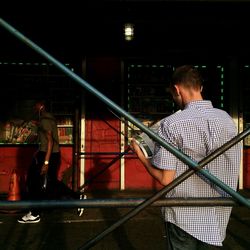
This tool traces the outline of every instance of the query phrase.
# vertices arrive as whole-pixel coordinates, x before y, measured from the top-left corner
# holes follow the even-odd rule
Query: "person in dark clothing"
[[[58,133],[57,125],[55,117],[50,113],[46,111],[46,108],[44,102],[37,102],[34,107],[34,112],[38,115],[39,119],[38,126],[38,135],[39,147],[33,158],[32,163],[28,171],[27,179],[28,199],[31,200],[54,199],[56,198],[57,175],[60,165],[61,156],[60,153]],[[20,219],[17,221],[20,223],[36,223],[40,221],[39,209],[35,209],[30,211]]]

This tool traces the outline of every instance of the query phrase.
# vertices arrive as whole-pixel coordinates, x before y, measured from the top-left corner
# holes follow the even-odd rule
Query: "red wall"
[[[87,190],[100,189],[102,190],[119,189],[120,179],[120,157],[116,154],[120,152],[120,123],[115,119],[107,118],[101,120],[93,117],[89,117],[86,121],[86,135],[85,160],[85,180],[89,183],[86,188]]]
[[[140,189],[145,190],[143,189],[157,190],[163,187],[163,186],[158,183],[153,177],[151,177],[142,164],[135,155],[129,155],[125,157],[125,175],[126,179],[125,180],[125,187],[129,189]]]
[[[99,116],[93,115],[89,115],[86,121],[86,136],[85,159],[85,180],[87,183],[90,179],[90,184],[86,186],[86,190],[119,190],[121,182],[120,173],[120,158],[118,154],[120,151],[120,120],[116,119],[109,115],[106,116],[103,114]],[[138,159],[131,150],[125,157],[125,189],[157,189],[162,186],[152,178],[144,168]],[[100,117],[106,117],[101,120]]]
[[[25,145],[18,146],[14,146],[10,145],[12,146],[7,146],[5,147],[1,146],[0,151],[0,183],[0,193],[8,193],[9,187],[9,182],[12,171],[15,169],[17,170],[17,175],[19,176],[21,189],[24,190],[25,181],[25,177],[26,173],[31,161],[32,156],[36,149],[35,147],[29,147]]]
[[[118,155],[106,154],[85,154],[86,164],[85,180],[91,179],[90,183],[86,189],[91,190],[97,189],[102,190],[111,190],[120,188],[120,159]],[[13,169],[16,169],[19,177],[21,191],[25,191],[25,181],[27,170],[31,162],[32,156],[36,149],[36,147],[31,145],[22,145],[18,146],[12,145],[0,147],[0,193],[8,193],[10,178]],[[101,152],[119,152],[119,145],[120,135],[108,126],[106,122],[96,121],[91,120],[87,124],[88,132],[87,139],[86,152],[100,153]],[[125,156],[125,189],[144,189],[157,190],[163,187],[150,176],[136,157],[130,151],[128,155]],[[72,146],[61,146],[62,158],[62,163],[58,175],[58,179],[61,180],[71,188],[72,174]],[[250,149],[244,149],[243,167],[243,180],[244,188],[250,188]],[[115,120],[109,120],[109,124],[117,127],[119,126],[119,122]],[[96,175],[106,168],[108,169],[95,178]]]
[[[10,145],[6,146],[1,144],[0,149],[0,193],[8,193],[9,189],[10,176],[11,176],[13,169],[16,169],[19,179],[19,183],[21,192],[25,192],[25,182],[28,169],[31,163],[32,157],[37,148],[35,145]],[[65,184],[71,185],[72,157],[72,147],[68,146],[61,146],[62,160],[60,168],[58,175],[58,179],[63,180]]]
[[[243,162],[243,188],[250,188],[250,149],[244,149]]]

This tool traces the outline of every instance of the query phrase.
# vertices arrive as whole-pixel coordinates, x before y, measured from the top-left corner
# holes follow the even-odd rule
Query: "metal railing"
[[[147,201],[148,198],[117,198],[107,199],[109,198],[101,199],[91,198],[80,200],[51,200],[31,201],[25,200],[27,201],[16,201],[0,200],[0,211],[7,211],[23,209],[42,208],[40,209],[49,208],[68,208],[66,209],[75,208],[125,208],[136,207]],[[170,198],[158,199],[152,202],[150,206],[154,207],[158,207],[191,206],[232,206],[234,207],[243,206],[233,199],[228,197],[222,198]],[[247,200],[250,201],[250,199]]]

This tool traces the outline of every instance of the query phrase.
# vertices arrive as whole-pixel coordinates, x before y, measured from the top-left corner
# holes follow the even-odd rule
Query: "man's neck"
[[[203,98],[200,92],[193,92],[187,95],[185,95],[185,96],[183,100],[184,100],[184,103],[185,105],[191,102],[195,101],[199,101],[203,100]]]

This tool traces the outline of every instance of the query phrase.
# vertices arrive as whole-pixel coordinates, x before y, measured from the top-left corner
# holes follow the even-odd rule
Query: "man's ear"
[[[175,94],[178,96],[180,95],[180,89],[178,85],[174,85]]]

